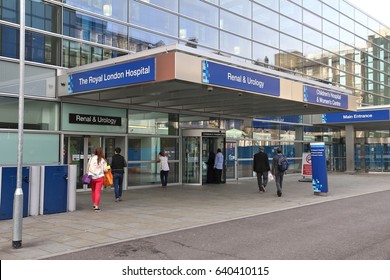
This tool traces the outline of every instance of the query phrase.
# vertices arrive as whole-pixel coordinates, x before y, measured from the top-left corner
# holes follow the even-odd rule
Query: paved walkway
[[[336,174],[328,174],[329,192],[325,195],[313,195],[311,182],[299,182],[301,176],[296,174],[284,176],[283,196],[279,198],[276,194],[275,181],[268,184],[266,193],[259,193],[255,179],[247,179],[219,185],[192,186],[184,185],[170,186],[166,189],[156,188],[137,189],[125,191],[121,202],[114,202],[113,190],[107,189],[102,192],[101,213],[95,213],[91,208],[90,193],[77,193],[77,210],[73,212],[47,215],[30,216],[23,219],[22,248],[18,249],[12,249],[13,220],[6,220],[0,221],[0,260],[38,259],[84,249],[183,229],[282,210],[370,193],[390,190],[389,174]]]

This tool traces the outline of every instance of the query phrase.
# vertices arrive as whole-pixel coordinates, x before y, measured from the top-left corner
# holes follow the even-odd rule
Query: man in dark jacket
[[[124,173],[124,168],[127,167],[127,163],[125,159],[121,154],[120,156],[121,148],[117,147],[116,146],[114,155],[112,158],[111,165],[111,169],[113,176],[113,180],[115,195],[115,201],[117,202],[122,200],[123,179]]]
[[[259,190],[265,192],[265,188],[267,184],[268,180],[268,171],[270,170],[269,159],[268,161],[268,156],[265,152],[264,154],[264,149],[263,147],[259,147],[259,152],[254,155],[253,164],[253,170],[257,175],[257,179]]]

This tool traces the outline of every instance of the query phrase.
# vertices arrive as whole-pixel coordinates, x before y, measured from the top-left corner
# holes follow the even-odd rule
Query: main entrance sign
[[[146,59],[120,64],[83,72],[68,75],[68,93],[70,94],[89,91],[110,88],[127,85],[151,81],[155,80],[156,65],[154,57]]]
[[[254,72],[244,70],[204,60],[202,63],[202,69],[203,73],[202,78],[202,82],[204,83],[222,86],[236,89],[271,95],[276,96],[280,96],[280,79],[264,75]]]

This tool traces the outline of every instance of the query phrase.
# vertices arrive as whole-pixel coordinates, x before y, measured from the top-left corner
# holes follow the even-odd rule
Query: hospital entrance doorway
[[[216,183],[216,176],[214,168],[214,159],[218,149],[221,149],[224,156],[224,166],[222,174],[222,181],[226,182],[226,134],[224,130],[196,129],[187,129],[182,131],[183,146],[182,157],[182,180],[183,184],[196,184],[194,185],[211,184]]]

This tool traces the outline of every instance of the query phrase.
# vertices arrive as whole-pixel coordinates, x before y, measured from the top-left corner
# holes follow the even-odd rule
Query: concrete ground
[[[237,181],[232,181],[219,185],[192,186],[186,185],[171,185],[167,189],[155,188],[136,189],[125,191],[121,202],[115,202],[112,188],[103,190],[100,213],[95,213],[91,207],[90,193],[77,193],[77,211],[72,212],[48,215],[30,216],[23,219],[22,248],[16,249],[12,248],[13,220],[0,220],[0,260],[13,260],[22,259],[26,260],[39,259],[81,250],[159,234],[211,224],[283,210],[355,196],[382,191],[390,189],[389,174],[360,174],[330,173],[328,177],[329,192],[326,194],[314,195],[311,182],[298,182],[302,177],[298,174],[288,174],[284,179],[283,196],[279,198],[276,194],[275,182],[270,182],[265,193],[258,192],[257,184],[255,179],[248,179]]]

